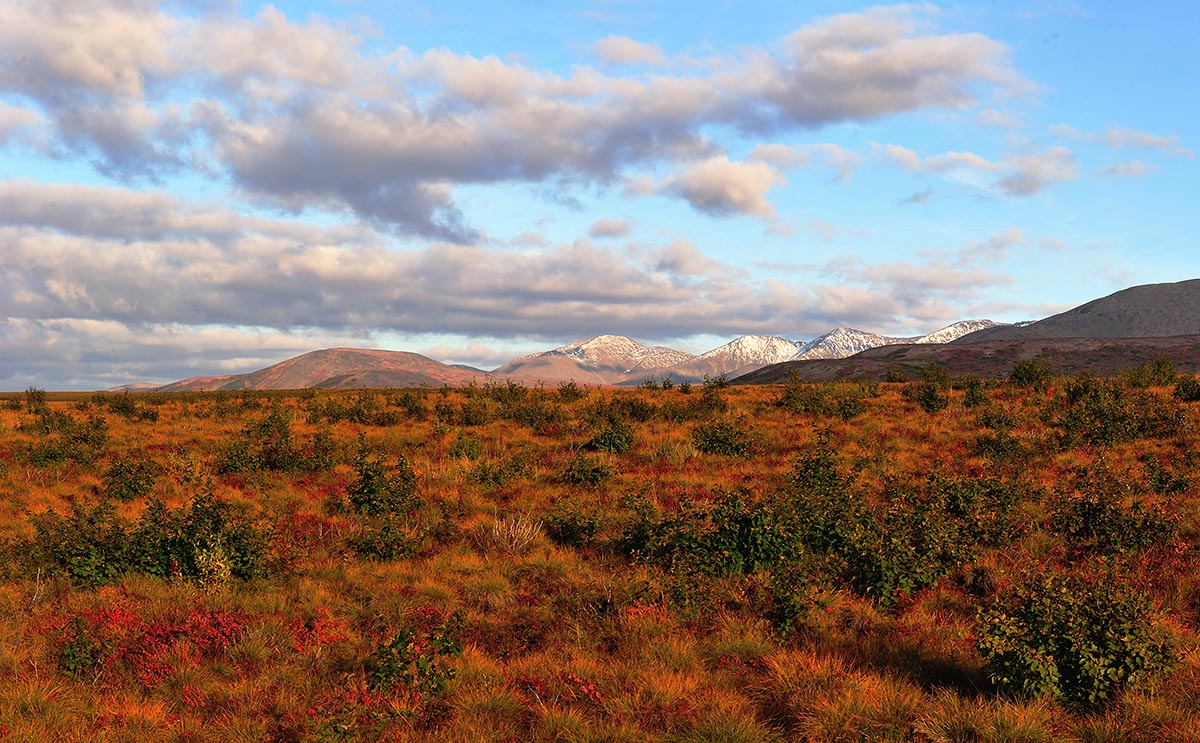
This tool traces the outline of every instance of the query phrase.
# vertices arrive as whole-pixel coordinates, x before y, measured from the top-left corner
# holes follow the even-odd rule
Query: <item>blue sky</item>
[[[134,0],[0,0],[0,304],[0,387],[92,388],[253,369],[314,348],[345,345],[395,348],[489,368],[519,354],[607,332],[699,352],[745,333],[807,339],[840,325],[894,335],[928,332],[960,319],[1020,320],[1043,317],[1127,286],[1196,278],[1198,104],[1194,71],[1200,12],[1174,3],[1028,2],[866,6],[843,3],[418,3],[366,0],[260,3]]]

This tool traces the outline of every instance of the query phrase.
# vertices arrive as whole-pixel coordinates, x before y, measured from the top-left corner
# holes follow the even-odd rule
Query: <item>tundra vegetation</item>
[[[1200,741],[1200,382],[1159,362],[1118,379],[1058,378],[1042,364],[1024,363],[1005,380],[953,379],[932,366],[907,381],[740,387],[715,378],[702,386],[647,384],[637,389],[531,388],[510,384],[434,390],[65,395],[31,389],[0,404],[0,739],[27,741],[996,741]]]

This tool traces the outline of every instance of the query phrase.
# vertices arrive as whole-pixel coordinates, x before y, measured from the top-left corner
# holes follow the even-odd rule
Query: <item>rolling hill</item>
[[[191,378],[160,387],[160,391],[266,390],[315,388],[420,387],[460,386],[489,378],[487,373],[444,364],[416,353],[368,349],[336,348],[313,351],[256,371],[244,374]]]

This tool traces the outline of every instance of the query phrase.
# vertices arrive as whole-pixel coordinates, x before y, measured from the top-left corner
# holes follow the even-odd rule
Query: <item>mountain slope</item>
[[[367,349],[339,348],[313,351],[247,374],[191,378],[160,387],[161,391],[255,390],[367,387],[432,387],[465,385],[487,377],[485,373],[452,367],[416,353]]]
[[[578,382],[601,384],[615,384],[634,376],[650,374],[655,370],[681,363],[693,358],[692,354],[661,346],[646,346],[625,336],[603,335],[561,346],[549,351],[527,355],[493,370],[492,375],[528,381],[559,381],[574,380]]]
[[[1135,286],[1092,301],[1073,309],[1024,326],[991,328],[966,335],[954,342],[961,345],[983,341],[1056,338],[1137,338],[1200,335],[1200,278],[1179,282]]]
[[[867,350],[849,358],[783,362],[762,368],[732,380],[734,384],[775,384],[784,382],[794,371],[805,382],[823,382],[843,379],[884,380],[889,370],[901,371],[911,379],[918,378],[920,370],[929,363],[936,363],[953,376],[972,374],[982,377],[1003,378],[1021,360],[1039,358],[1047,362],[1056,373],[1074,375],[1087,373],[1099,376],[1115,376],[1160,358],[1170,359],[1181,372],[1194,373],[1200,370],[1200,335],[1117,339],[1096,338],[996,340],[967,344],[898,344]]]
[[[776,336],[757,336],[748,335],[738,337],[728,343],[682,362],[662,369],[655,370],[654,377],[670,377],[678,381],[686,380],[699,381],[706,376],[715,377],[721,375],[736,376],[770,364],[777,363],[793,357],[804,344]]]

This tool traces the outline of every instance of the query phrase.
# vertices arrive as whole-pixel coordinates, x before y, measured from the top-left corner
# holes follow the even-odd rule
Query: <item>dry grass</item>
[[[724,389],[731,416],[745,414],[756,441],[748,458],[699,453],[691,435],[705,414],[694,407],[703,391],[591,390],[580,400],[562,404],[553,392],[528,391],[523,401],[492,400],[489,389],[418,392],[428,417],[404,417],[385,426],[308,420],[317,402],[352,403],[358,393],[213,394],[137,397],[158,412],[157,422],[128,420],[87,395],[51,398],[51,409],[80,421],[97,414],[108,420],[108,438],[91,457],[46,464],[30,454],[48,438],[31,429],[32,413],[0,407],[0,738],[33,741],[252,740],[571,741],[1180,741],[1200,739],[1199,633],[1200,501],[1200,411],[1186,405],[1187,426],[1169,436],[1103,445],[1058,446],[1054,422],[1062,396],[989,388],[990,407],[1011,412],[1018,453],[1008,457],[981,449],[979,438],[993,434],[955,390],[948,410],[929,415],[889,384],[861,415],[846,421],[777,408],[778,387]],[[954,481],[1004,480],[1019,493],[1008,532],[890,605],[853,589],[835,566],[813,561],[803,617],[786,633],[775,627],[778,576],[769,565],[747,573],[717,571],[722,552],[691,561],[629,542],[641,515],[670,520],[738,492],[748,503],[772,503],[788,492],[791,468],[825,436],[856,485],[846,495],[884,505],[892,492],[924,490],[932,474]],[[976,648],[976,612],[1031,562],[1067,569],[1085,556],[1050,526],[1055,492],[1101,457],[1129,491],[1127,502],[1165,500],[1179,517],[1169,549],[1136,549],[1114,556],[1155,600],[1161,627],[1175,639],[1180,660],[1169,673],[1086,715],[1048,699],[1014,700],[991,688]],[[162,468],[149,497],[114,505],[117,516],[132,526],[147,515],[152,499],[179,509],[207,490],[267,535],[259,577],[233,578],[228,543],[201,549],[196,573],[156,577],[129,569],[99,588],[85,589],[35,550],[31,515],[96,506],[107,466],[129,456],[149,458]],[[227,447],[275,405],[291,413],[291,436],[301,452],[325,429],[336,442],[333,466],[308,470],[220,472]],[[402,454],[415,472],[417,505],[388,533],[379,518],[346,507],[360,435],[373,456],[390,465]],[[421,655],[457,612],[462,650],[438,661],[454,672],[440,691],[405,682],[374,690],[370,657],[400,632],[412,633],[411,653]],[[647,420],[633,419],[634,445],[624,454],[602,454],[611,476],[597,483],[568,483],[565,469],[617,404],[653,406]],[[1151,492],[1146,461],[1163,462],[1187,483],[1163,498]],[[85,627],[83,672],[71,672],[64,658],[76,627]],[[373,554],[364,538],[409,541],[403,557]],[[532,423],[520,406],[539,397],[558,417]],[[367,393],[389,410],[385,393]],[[468,408],[491,418],[469,420]]]

